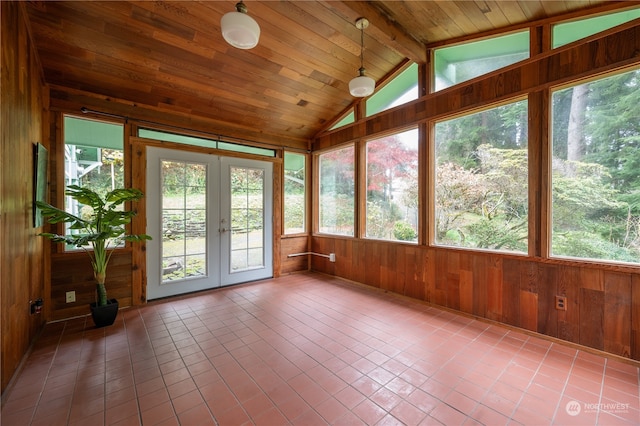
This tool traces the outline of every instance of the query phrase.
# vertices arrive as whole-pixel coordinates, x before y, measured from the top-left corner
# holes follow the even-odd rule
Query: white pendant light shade
[[[349,82],[349,86],[350,94],[355,97],[365,97],[370,95],[374,92],[375,86],[375,81],[371,77],[365,76],[362,71],[360,76],[354,78]]]
[[[221,19],[221,29],[223,37],[230,45],[240,49],[251,49],[257,45],[260,37],[260,28],[256,21],[246,13],[246,8],[241,1],[236,5],[237,11],[226,13]]]
[[[361,66],[359,70],[359,76],[352,79],[349,83],[349,90],[351,95],[355,97],[366,97],[372,94],[375,89],[375,80],[365,75],[364,60],[364,29],[368,27],[369,21],[365,18],[360,18],[356,20],[355,26],[361,31],[361,43],[360,58]]]

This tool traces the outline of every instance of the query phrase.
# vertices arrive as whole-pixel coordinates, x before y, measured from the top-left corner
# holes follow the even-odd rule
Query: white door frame
[[[253,160],[232,157],[224,157],[196,152],[156,147],[147,147],[146,196],[147,228],[146,233],[154,238],[146,243],[147,285],[147,300],[151,300],[181,294],[266,278],[273,277],[273,195],[272,162]],[[206,240],[208,269],[203,277],[183,279],[162,283],[162,233],[161,214],[162,210],[161,177],[160,165],[163,160],[205,164],[207,168],[207,197]],[[228,251],[231,247],[231,232],[222,232],[221,220],[223,211],[228,224],[230,219],[230,191],[225,191],[225,187],[229,188],[229,170],[233,166],[264,169],[265,188],[264,195],[264,268],[255,268],[250,270],[235,272],[230,269],[229,253],[222,254],[221,247]]]

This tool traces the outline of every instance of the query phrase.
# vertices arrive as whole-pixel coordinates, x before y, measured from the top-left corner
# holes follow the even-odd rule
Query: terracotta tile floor
[[[533,424],[640,424],[639,397],[639,372],[638,367],[393,296],[386,295],[321,275],[302,274],[212,291],[122,310],[114,326],[95,330],[90,319],[81,318],[47,325],[16,382],[5,397],[1,415],[2,425],[246,425],[314,425]]]

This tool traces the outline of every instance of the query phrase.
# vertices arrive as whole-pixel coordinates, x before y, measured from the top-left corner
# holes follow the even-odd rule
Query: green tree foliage
[[[587,138],[585,162],[601,164],[608,169],[610,177],[606,180],[623,193],[638,190],[640,185],[640,71],[635,71],[600,80],[590,84],[589,103],[585,128]]]
[[[479,248],[527,251],[528,209],[527,106],[526,102],[517,102],[444,122],[438,123],[436,127],[436,241],[443,244]]]
[[[401,241],[413,241],[417,238],[417,234],[412,225],[403,221],[399,221],[394,223],[393,231],[395,239]]]
[[[405,211],[417,208],[417,176],[418,166],[417,143],[405,143],[398,134],[367,142],[367,236],[372,238],[397,239],[397,233],[395,229],[395,223],[399,221],[406,221]],[[412,227],[413,232],[416,236],[408,240],[413,240],[418,236]],[[405,233],[403,237],[409,235]]]
[[[455,119],[441,122],[437,124],[436,141],[437,163],[452,162],[466,169],[479,168],[480,160],[477,155],[477,150],[480,145],[488,144],[497,148],[510,149],[522,148],[527,146],[528,131],[527,122],[527,102],[517,102]]]
[[[525,149],[509,150],[494,148],[487,145],[481,145],[477,152],[481,168],[472,170],[466,170],[460,166],[452,163],[441,164],[437,166],[436,205],[436,239],[441,243],[469,247],[518,251],[526,251],[527,227],[527,192],[522,190],[527,184],[527,153]]]
[[[640,71],[636,70],[590,82],[584,107],[584,122],[580,125],[583,157],[580,162],[567,162],[566,130],[573,88],[564,89],[553,94],[554,115],[553,142],[553,223],[552,254],[575,257],[640,262],[640,139]]]
[[[87,148],[83,147],[82,149],[98,150],[100,157],[100,161],[99,166],[91,170],[82,176],[78,185],[85,187],[89,187],[96,191],[98,194],[103,195],[112,190],[123,185],[124,179],[124,152],[121,150],[93,148],[91,147]]]

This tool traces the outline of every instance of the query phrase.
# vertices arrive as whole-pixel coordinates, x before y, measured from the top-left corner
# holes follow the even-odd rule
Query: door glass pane
[[[248,268],[257,268],[263,266],[263,250],[260,246],[260,248],[252,248],[247,251],[248,255],[247,258],[247,264]]]
[[[169,161],[162,161],[162,203],[162,282],[168,282],[183,279],[203,276],[207,275],[206,254],[206,180],[207,167],[203,164]]]
[[[264,267],[264,236],[263,232],[264,224],[264,170],[236,167],[231,167],[231,254],[230,258],[231,266],[231,272],[238,272],[249,269]]]

